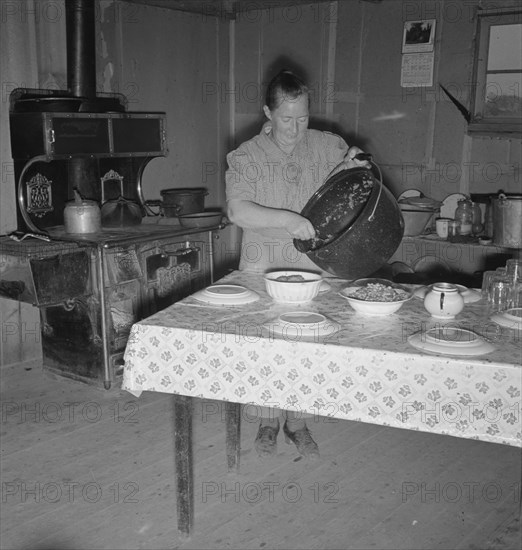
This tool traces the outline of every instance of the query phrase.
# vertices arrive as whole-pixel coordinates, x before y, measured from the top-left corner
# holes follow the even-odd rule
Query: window
[[[522,8],[483,10],[478,11],[478,26],[473,80],[470,130],[488,133],[511,133],[522,134]]]

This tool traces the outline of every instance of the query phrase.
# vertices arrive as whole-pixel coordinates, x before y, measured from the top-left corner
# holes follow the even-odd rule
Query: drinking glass
[[[498,312],[503,311],[511,307],[512,285],[508,278],[494,277],[491,282],[489,290],[489,303],[494,312]]]
[[[484,298],[487,302],[489,299],[489,289],[491,282],[492,278],[496,275],[496,271],[485,271],[484,273],[483,271],[482,282],[481,293],[483,300]]]
[[[512,287],[511,302],[511,307],[516,308],[522,308],[522,277],[514,283]]]
[[[511,279],[515,284],[518,279],[522,279],[522,260],[518,259],[509,259],[506,263],[506,273]]]

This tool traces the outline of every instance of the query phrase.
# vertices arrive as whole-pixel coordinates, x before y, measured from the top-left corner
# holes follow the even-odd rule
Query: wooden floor
[[[277,458],[261,462],[251,448],[257,425],[252,410],[245,410],[242,431],[241,474],[227,474],[225,461],[224,414],[220,402],[196,401],[194,417],[196,498],[195,533],[187,540],[177,533],[173,455],[172,396],[146,393],[138,399],[118,389],[107,391],[46,374],[37,366],[0,369],[2,388],[1,461],[1,548],[6,550],[27,549],[227,549],[231,548],[288,549],[519,549],[521,545],[520,519],[521,455],[518,448],[345,421],[328,422],[320,417],[309,423],[323,455],[318,462],[302,461],[292,445],[287,445],[281,432]]]

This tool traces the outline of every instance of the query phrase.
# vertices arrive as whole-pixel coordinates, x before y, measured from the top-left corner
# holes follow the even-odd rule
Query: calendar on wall
[[[436,20],[430,20],[408,21],[404,23],[402,47],[401,80],[401,87],[409,87],[432,86],[433,82],[434,56],[434,48]]]
[[[416,53],[404,54],[402,55],[401,78],[401,87],[433,86],[434,52],[429,53]]]

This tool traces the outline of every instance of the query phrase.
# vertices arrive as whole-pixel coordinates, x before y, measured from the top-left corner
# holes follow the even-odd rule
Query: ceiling
[[[122,0],[130,3],[153,6],[167,9],[212,15],[233,17],[237,12],[273,8],[279,4],[282,6],[295,6],[301,4],[309,4],[329,2],[331,0]],[[365,0],[368,1],[377,1],[375,0]]]

